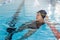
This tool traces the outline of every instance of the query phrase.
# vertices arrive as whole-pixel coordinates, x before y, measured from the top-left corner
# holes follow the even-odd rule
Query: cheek
[[[35,18],[39,19],[41,17],[38,16]]]
[[[42,17],[38,16],[35,18],[40,20],[41,18]]]

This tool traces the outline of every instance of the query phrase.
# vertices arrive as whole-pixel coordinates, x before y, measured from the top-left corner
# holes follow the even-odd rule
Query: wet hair
[[[36,13],[40,13],[43,19],[44,17],[45,19],[47,12],[45,10],[41,10]]]

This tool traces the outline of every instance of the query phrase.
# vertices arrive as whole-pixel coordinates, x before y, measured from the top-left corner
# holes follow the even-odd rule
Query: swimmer
[[[45,24],[44,19],[45,18],[47,14],[45,10],[40,10],[39,12],[38,10],[36,17],[36,21],[34,20],[31,22],[27,22],[23,24],[15,31],[10,34],[7,40],[10,38],[12,38],[13,34],[19,32],[24,31],[22,30],[28,29],[28,31],[25,35],[18,39],[16,40],[25,40],[26,39],[37,31],[37,29],[38,29],[42,26],[40,25],[44,25]]]
[[[24,30],[25,29],[29,29],[29,30],[25,35],[18,39],[19,40],[23,40],[27,38],[36,32],[38,28],[39,29],[41,26],[41,25],[45,24],[44,19],[45,18],[47,13],[46,12],[45,10],[40,10],[39,12],[38,10],[36,17],[36,21],[28,22],[21,25],[17,31],[18,32],[20,32]]]
[[[40,10],[39,12],[38,10],[36,17],[36,21],[28,22],[21,25],[16,32],[20,32],[24,30],[25,29],[29,29],[29,31],[24,35],[20,38],[16,40],[25,40],[26,39],[37,31],[37,29],[38,29],[42,26],[40,25],[45,25],[43,24],[47,23],[51,29],[54,33],[57,39],[60,40],[60,34],[53,25],[60,25],[59,23],[56,23],[44,22],[47,20],[47,22],[49,20],[47,14],[48,13],[44,10]],[[43,19],[47,19],[46,20],[45,20]],[[57,35],[56,33],[57,31]]]

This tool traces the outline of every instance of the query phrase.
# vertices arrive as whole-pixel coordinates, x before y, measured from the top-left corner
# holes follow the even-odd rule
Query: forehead
[[[37,13],[36,16],[41,16],[41,13]]]
[[[40,14],[42,13],[38,13],[36,14]]]

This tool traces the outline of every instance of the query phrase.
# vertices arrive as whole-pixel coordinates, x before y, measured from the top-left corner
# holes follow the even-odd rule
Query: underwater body
[[[57,4],[56,1],[51,1],[51,0],[11,0],[10,2],[6,1],[7,3],[5,3],[5,1],[2,1],[2,3],[0,3],[0,40],[5,40],[6,37],[9,33],[6,30],[9,27],[9,24],[8,23],[11,22],[12,19],[13,19],[15,13],[16,13],[16,11],[19,11],[17,13],[19,13],[17,17],[18,17],[17,22],[16,22],[15,27],[17,29],[19,28],[19,26],[21,26],[23,23],[25,23],[25,22],[31,22],[31,21],[36,20],[36,12],[42,9],[46,10],[48,14],[47,14],[51,20],[52,22],[58,22],[59,23],[59,18],[60,18],[59,16],[60,16],[59,14],[59,11],[58,10],[60,6],[57,6],[60,5],[60,1],[57,1]],[[37,39],[37,40],[58,40],[56,38],[52,31],[50,28],[46,23],[39,28],[34,34],[27,38],[27,39],[24,40],[36,40]],[[28,29],[24,30],[21,32],[16,33],[13,35],[11,40],[16,40],[22,37],[25,33],[28,32]],[[58,31],[60,31],[60,28],[59,25],[57,26],[56,27]],[[55,13],[55,11],[57,10],[57,12]],[[56,3],[56,5],[54,3]],[[55,2],[53,3],[53,2]],[[54,8],[54,7],[56,7]],[[56,10],[55,9],[56,8]],[[24,1],[24,2],[23,1]],[[23,2],[23,3],[22,2]],[[20,8],[20,9],[19,9]],[[18,9],[18,10],[17,10]]]

